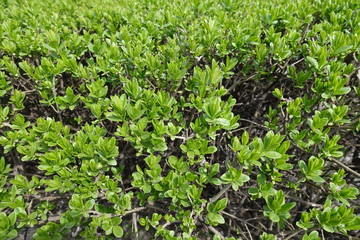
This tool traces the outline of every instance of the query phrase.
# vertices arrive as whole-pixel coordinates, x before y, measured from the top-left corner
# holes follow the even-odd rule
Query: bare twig
[[[230,217],[234,219],[244,223],[262,232],[263,231],[265,230],[261,229],[250,223],[246,220],[241,219],[232,214],[231,214],[223,211],[219,212]]]
[[[79,227],[78,225],[75,231],[76,232],[71,233],[72,238],[74,238],[80,233],[81,229],[80,225]]]
[[[214,226],[209,225],[206,227],[212,232],[217,235],[223,240],[226,238],[218,231],[213,227]]]
[[[238,119],[241,121],[245,121],[253,124],[259,126],[263,128],[267,129],[269,128],[263,125],[250,120],[242,118]]]
[[[332,161],[338,165],[342,167],[349,172],[355,176],[359,178],[360,178],[360,173],[357,172],[347,166],[341,162],[331,157],[330,158],[331,162]]]
[[[299,229],[293,232],[285,238],[283,239],[286,240],[293,239],[291,238],[297,235],[303,231],[305,231],[303,229]]]
[[[38,224],[41,225],[47,222],[56,222],[60,220],[61,216],[62,215],[53,215],[55,216],[51,216],[46,219],[48,220],[43,221],[39,221]]]
[[[219,191],[220,192],[213,197],[209,199],[209,202],[212,203],[218,200],[231,186],[231,184],[229,184],[227,185]]]
[[[108,214],[112,217],[116,217],[123,216],[139,212],[148,208],[149,207],[137,207],[139,208],[135,208],[125,212],[124,214]],[[92,211],[88,211],[88,213],[92,214],[91,217],[97,217],[102,215],[104,213],[101,213],[97,211],[91,210]]]
[[[248,233],[251,240],[253,240],[252,235],[246,223],[245,226],[245,227]]]
[[[155,91],[156,89],[156,88],[151,82],[151,81],[146,78],[145,79],[151,86]]]
[[[307,201],[297,198],[298,197],[287,196],[287,198],[288,198],[295,201],[308,205],[313,207],[317,207],[322,208],[323,206],[323,205]]]
[[[254,74],[245,79],[237,81],[233,81],[235,82],[227,89],[228,91],[228,93],[237,87],[238,85],[251,80],[258,75],[259,75],[259,73],[255,73],[257,74]]]
[[[164,229],[170,225],[173,224],[180,223],[183,221],[177,220],[176,221],[170,222],[166,222],[163,226]]]
[[[303,58],[300,59],[289,65],[292,66],[293,66],[299,63],[300,62],[301,62],[305,59]]]
[[[244,130],[255,127],[253,126],[246,126],[248,127],[244,127],[238,128],[232,131],[232,133]]]
[[[124,215],[128,215],[129,214],[134,213],[147,209],[147,207],[137,207],[139,208],[135,208],[128,211],[126,211]]]
[[[134,213],[132,215],[132,224],[133,232],[135,236],[135,239],[138,239],[138,234],[137,219],[137,215],[138,214]]]

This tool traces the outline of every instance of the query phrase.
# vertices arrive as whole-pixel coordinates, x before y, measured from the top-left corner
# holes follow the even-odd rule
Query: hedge
[[[358,196],[360,185],[360,2],[356,0],[296,0],[292,1],[212,0],[173,1],[157,0],[77,0],[1,0],[0,8],[0,239],[214,239],[259,239],[263,240],[288,239],[314,240],[319,239],[360,239],[360,202]]]

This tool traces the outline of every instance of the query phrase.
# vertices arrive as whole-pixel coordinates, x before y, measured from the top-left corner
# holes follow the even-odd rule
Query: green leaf
[[[215,209],[213,209],[217,212],[224,210],[226,208],[228,201],[228,199],[226,198],[224,198],[219,200],[216,202]]]
[[[224,199],[221,199],[215,202],[216,203],[211,203],[207,206],[207,210],[210,212],[216,213],[221,211],[225,209],[227,205],[228,201],[228,199],[226,198],[222,198]]]
[[[350,92],[351,90],[351,88],[349,87],[342,87],[342,88],[333,92],[334,95],[344,95]]]
[[[108,223],[110,222],[104,222],[101,227],[102,227],[103,230],[107,232],[113,227]]]
[[[287,203],[283,205],[282,204],[281,211],[282,212],[287,212],[295,206],[296,204],[295,202],[289,202],[291,203]]]
[[[123,235],[123,229],[119,226],[113,226],[113,230],[112,230],[114,235],[119,238],[121,238]]]
[[[277,159],[282,157],[283,156],[279,153],[274,151],[268,151],[264,153],[265,156],[272,159]]]
[[[12,229],[7,235],[7,239],[13,239],[17,237],[18,236],[18,232],[14,229]]]
[[[241,140],[242,145],[247,145],[247,144],[249,140],[249,133],[246,131],[244,131],[242,135]]]
[[[91,200],[86,201],[84,209],[88,211],[90,211],[93,207],[95,203],[95,200],[93,199],[89,199]]]
[[[212,123],[217,124],[224,126],[230,126],[230,121],[224,118],[219,118],[212,120]]]
[[[352,45],[344,45],[346,46],[341,46],[341,47],[336,49],[332,54],[334,56],[338,55],[344,52],[345,52],[353,47]]]
[[[13,226],[14,226],[17,218],[17,216],[15,212],[11,212],[13,213],[9,214],[8,219],[10,220],[10,224]]]
[[[276,240],[276,236],[272,234],[269,234],[265,232],[261,234],[260,239],[261,240]]]
[[[277,213],[276,215],[276,212],[271,211],[269,217],[273,222],[279,222],[280,221],[280,217],[279,217]]]
[[[69,205],[71,209],[82,209],[84,206],[83,201],[80,195],[76,194],[73,194],[71,200],[69,201]]]
[[[307,56],[306,58],[309,63],[316,69],[320,68],[319,67],[319,64],[318,63],[313,57]]]
[[[359,230],[360,228],[360,218],[358,215],[354,220],[346,224],[346,228],[349,230]]]
[[[319,233],[317,231],[313,231],[308,235],[309,234],[304,234],[303,238],[301,239],[304,240],[320,240]]]
[[[219,224],[224,224],[225,222],[224,217],[223,219],[222,215],[215,213],[211,213],[210,211],[207,215],[207,218],[211,221],[216,223],[216,225]]]
[[[218,186],[222,184],[222,181],[220,179],[216,178],[211,178],[209,181],[209,183],[211,183],[215,185],[219,185]]]
[[[281,100],[282,98],[283,100],[283,95],[282,90],[278,89],[280,88],[275,88],[272,93],[274,96]]]
[[[255,195],[259,194],[259,189],[257,188],[250,188],[249,187],[248,192],[250,195]]]
[[[326,182],[325,181],[322,177],[318,176],[308,176],[308,178],[315,182],[320,183]]]
[[[206,151],[202,152],[204,154],[211,154],[216,152],[217,151],[217,147],[213,146],[208,146],[210,147],[207,147]]]

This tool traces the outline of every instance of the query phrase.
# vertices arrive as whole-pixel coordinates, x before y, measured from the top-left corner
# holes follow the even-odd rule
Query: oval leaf
[[[283,156],[279,153],[274,151],[266,151],[264,155],[269,158],[273,159],[277,159],[282,157]]]

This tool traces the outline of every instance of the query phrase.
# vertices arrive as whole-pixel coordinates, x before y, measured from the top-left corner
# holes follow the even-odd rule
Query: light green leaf
[[[230,124],[229,120],[228,120],[224,118],[219,118],[212,120],[212,123],[217,124],[224,126],[230,126]]]
[[[121,238],[123,235],[123,229],[119,226],[113,226],[113,233],[116,237]]]
[[[272,212],[274,211],[270,212],[269,217],[273,222],[279,222],[280,221],[280,217],[274,212]]]
[[[306,58],[315,69],[318,69],[319,65],[318,63],[313,57],[307,56]]]
[[[266,151],[264,155],[269,158],[273,159],[277,159],[282,157],[283,156],[279,153],[274,151]]]
[[[211,212],[207,214],[207,217],[210,221],[221,224],[224,224],[225,222],[224,218],[219,214],[215,213],[211,213]]]

